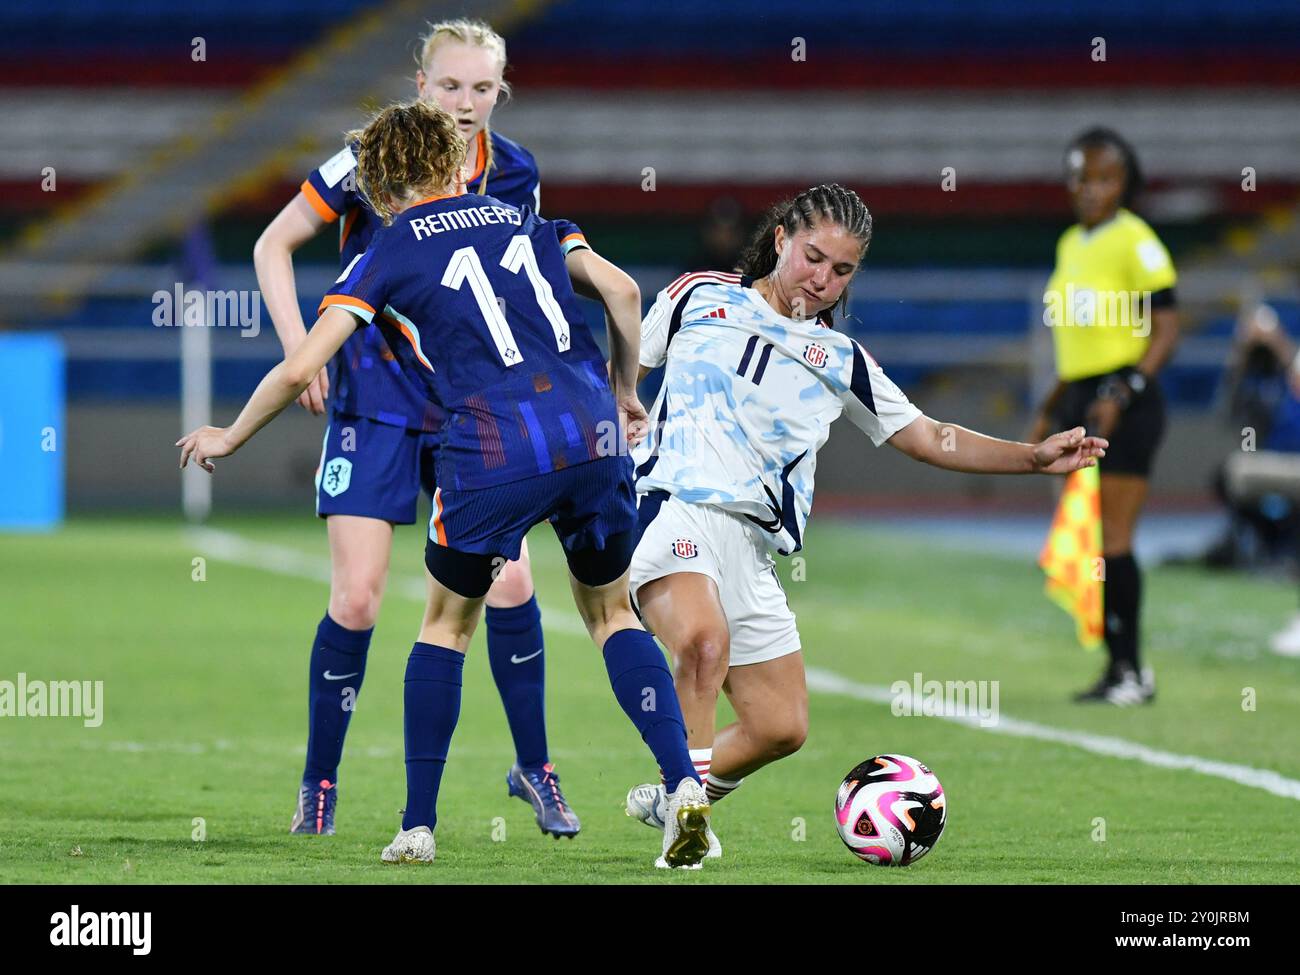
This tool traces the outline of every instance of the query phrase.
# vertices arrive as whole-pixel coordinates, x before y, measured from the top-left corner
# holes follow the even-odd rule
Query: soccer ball
[[[865,862],[885,866],[905,866],[915,862],[931,850],[939,840],[946,822],[946,800],[940,782],[931,770],[916,759],[897,754],[876,756],[861,763],[846,776],[838,791],[836,799],[836,819],[839,835],[849,850]]]

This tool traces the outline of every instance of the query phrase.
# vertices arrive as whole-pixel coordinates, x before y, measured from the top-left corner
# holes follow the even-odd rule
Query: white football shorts
[[[672,495],[664,500],[640,539],[630,567],[630,590],[634,604],[640,585],[679,572],[699,573],[712,578],[718,589],[730,632],[730,667],[759,663],[800,651],[801,646],[795,620],[775,569],[775,564],[761,531],[742,516],[712,505],[683,502]],[[640,505],[654,504],[658,500],[651,496],[640,496]]]

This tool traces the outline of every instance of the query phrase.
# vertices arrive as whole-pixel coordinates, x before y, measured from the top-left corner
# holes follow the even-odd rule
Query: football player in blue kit
[[[354,700],[365,674],[368,651],[387,580],[394,525],[415,523],[419,491],[434,492],[432,458],[444,414],[395,360],[377,326],[367,325],[351,335],[333,362],[333,385],[323,369],[298,400],[314,413],[330,412],[316,483],[316,513],[327,522],[332,566],[329,608],[318,626],[311,655],[307,755],[291,832],[333,834],[339,765]],[[525,545],[518,561],[504,566],[486,600],[488,656],[515,745],[516,762],[507,774],[509,793],[531,802],[542,832],[572,837],[581,824],[563,795],[549,753],[545,722],[543,633]],[[537,167],[529,151],[490,129],[490,115],[504,83],[505,41],[479,21],[455,20],[433,25],[420,44],[418,96],[451,112],[469,147],[463,176],[468,190],[536,211],[541,194]],[[349,145],[309,174],[297,195],[265,230],[254,252],[259,284],[287,357],[307,338],[294,284],[292,252],[333,222],[340,221],[340,268],[364,252],[382,222],[357,192],[355,146]],[[565,249],[584,245],[576,230],[562,240]]]
[[[451,115],[424,103],[386,108],[357,138],[358,184],[384,223],[365,252],[352,260],[322,302],[320,318],[302,344],[264,379],[230,428],[203,427],[180,439],[182,468],[190,458],[210,473],[213,459],[231,454],[305,390],[320,369],[359,327],[377,324],[398,362],[446,413],[436,457],[437,485],[426,550],[429,598],[419,636],[408,659],[404,696],[407,798],[402,827],[381,856],[386,863],[433,861],[437,795],[459,709],[463,659],[497,568],[518,555],[528,529],[548,520],[565,548],[575,601],[594,643],[601,648],[614,694],[663,771],[667,803],[659,867],[697,867],[708,851],[708,802],[689,755],[680,707],[663,655],[631,609],[627,578],[637,532],[632,467],[624,445],[645,435],[647,414],[636,396],[641,297],[633,279],[586,248],[562,252],[557,224],[490,197],[463,193],[458,176],[466,145]],[[609,324],[609,369],[581,319],[573,288],[603,302]]]

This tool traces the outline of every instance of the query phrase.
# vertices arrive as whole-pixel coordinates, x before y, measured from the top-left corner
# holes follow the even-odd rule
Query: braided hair
[[[1132,209],[1136,197],[1143,188],[1145,180],[1136,152],[1131,144],[1114,130],[1106,127],[1093,127],[1077,135],[1066,148],[1065,158],[1067,174],[1071,166],[1071,155],[1077,151],[1109,147],[1115,150],[1120,157],[1125,170],[1125,187],[1120,201],[1123,208]]]
[[[873,223],[871,214],[856,192],[835,182],[811,187],[771,208],[760,223],[742,254],[736,268],[743,275],[755,279],[769,276],[777,266],[778,258],[775,245],[775,227],[783,226],[787,240],[800,230],[812,229],[821,219],[830,221],[861,242],[861,258],[871,241]],[[821,312],[818,317],[829,327],[834,323],[833,311],[843,311],[847,304],[848,290],[846,286],[835,306]]]

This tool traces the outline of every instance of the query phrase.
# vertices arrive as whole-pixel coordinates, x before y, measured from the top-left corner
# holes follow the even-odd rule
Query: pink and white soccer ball
[[[836,818],[839,835],[847,847],[862,860],[880,866],[905,866],[917,861],[933,848],[942,834],[946,820],[946,803],[943,789],[938,779],[930,769],[914,758],[895,754],[872,757],[858,765],[845,778],[836,796]]]

